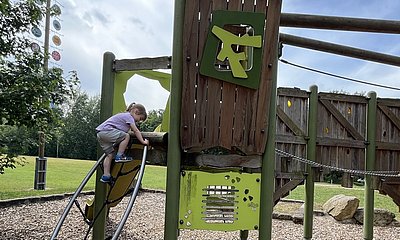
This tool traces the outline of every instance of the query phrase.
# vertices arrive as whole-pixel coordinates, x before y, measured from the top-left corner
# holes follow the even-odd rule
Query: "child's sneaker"
[[[123,154],[119,156],[119,155],[116,156],[115,161],[117,163],[129,162],[133,160],[133,158],[131,157],[126,156]]]
[[[106,183],[110,183],[112,179],[112,177],[110,176],[102,175],[102,177],[100,179],[101,182]]]

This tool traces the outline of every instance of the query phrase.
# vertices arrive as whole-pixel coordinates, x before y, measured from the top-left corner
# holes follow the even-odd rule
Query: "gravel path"
[[[49,239],[57,222],[69,200],[67,199],[19,205],[4,208],[0,208],[0,239]],[[135,205],[119,239],[141,240],[148,239],[155,240],[163,238],[165,193],[157,193],[141,192],[137,198]],[[322,240],[331,239],[363,239],[363,230],[361,225],[347,224],[342,224],[338,223],[329,216],[320,216],[314,218],[314,228],[313,239],[318,239]],[[82,221],[82,217],[76,207],[74,207],[61,230],[58,239],[84,239],[88,227],[86,223]],[[299,239],[303,239],[303,226],[288,220],[279,220],[273,219],[273,226],[272,239],[276,240]],[[239,239],[239,232],[181,231],[179,239],[226,240],[230,240]],[[400,227],[374,227],[374,236],[376,240],[391,240],[400,239]],[[116,227],[122,215],[128,199],[126,198],[116,207],[111,209],[107,227],[107,233],[111,234]],[[258,231],[250,231],[248,239],[258,239]],[[84,205],[82,201],[89,196],[84,196],[78,200]]]

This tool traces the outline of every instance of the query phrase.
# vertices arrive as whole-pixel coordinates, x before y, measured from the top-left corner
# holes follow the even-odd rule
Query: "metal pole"
[[[101,102],[100,121],[104,121],[105,120],[112,115],[113,111],[114,90],[115,72],[113,72],[113,63],[115,59],[115,55],[110,52],[105,52],[103,58],[102,86]],[[98,213],[98,217],[94,223],[93,228],[93,235],[92,239],[96,240],[100,239],[104,239],[105,233],[105,227],[106,219],[107,207],[104,208],[102,207],[106,199],[107,189],[107,184],[101,183],[99,180],[103,173],[102,169],[98,167],[96,174],[95,196],[94,209],[94,215],[95,217]],[[98,155],[102,154],[102,150],[98,148]]]
[[[54,230],[50,239],[52,240],[56,238],[68,214],[73,205],[74,202],[94,173],[99,164],[102,162],[106,155],[104,153],[99,159],[93,166],[92,168],[85,177],[82,181],[81,183],[70,200],[58,222],[56,227]]]
[[[318,87],[314,85],[310,87],[309,109],[308,130],[307,155],[307,159],[314,161],[316,160],[316,149],[317,127],[317,120],[318,98]],[[313,170],[311,165],[306,165],[306,171],[307,173],[305,187],[305,194],[304,217],[304,239],[312,239],[313,221],[314,192],[314,177]]]
[[[112,240],[117,240],[127,220],[134,204],[136,198],[138,194],[142,180],[144,173],[145,166],[146,162],[147,152],[148,146],[144,146],[143,153],[140,170],[139,173],[135,186],[127,207],[121,220],[112,238]]]
[[[377,103],[376,92],[368,92],[368,101],[367,124],[367,141],[368,143],[366,152],[367,151],[365,163],[365,170],[370,171],[374,170],[375,165],[376,135],[376,121]],[[365,200],[364,205],[364,226],[364,240],[373,240],[373,229],[374,207],[374,192],[373,187],[372,176],[368,175],[365,175],[365,189],[364,196]]]
[[[268,69],[263,70],[267,72],[261,76],[266,77],[260,81],[271,81],[270,101],[270,105],[268,119],[268,132],[266,145],[266,149],[263,155],[262,161],[260,199],[259,235],[259,240],[266,240],[271,239],[272,225],[272,216],[274,203],[273,199],[273,195],[275,188],[275,146],[276,124],[276,106],[277,84],[278,54],[278,43],[279,21],[281,12],[282,0],[270,0],[268,3],[267,19],[266,24],[265,40],[268,44],[264,51],[264,56],[266,56],[265,63],[263,63]]]
[[[172,72],[170,102],[170,119],[168,139],[167,168],[166,204],[165,209],[165,219],[164,240],[172,240],[177,239],[178,235],[179,201],[179,195],[181,158],[180,135],[181,95],[182,97],[183,65],[183,32],[185,8],[186,0],[176,0],[174,8],[174,29],[173,40],[172,63]]]

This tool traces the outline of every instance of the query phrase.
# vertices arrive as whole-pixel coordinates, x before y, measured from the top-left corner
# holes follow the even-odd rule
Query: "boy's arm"
[[[138,140],[144,145],[149,145],[149,141],[147,139],[143,139],[141,132],[139,130],[135,124],[130,124],[131,129],[134,133]]]

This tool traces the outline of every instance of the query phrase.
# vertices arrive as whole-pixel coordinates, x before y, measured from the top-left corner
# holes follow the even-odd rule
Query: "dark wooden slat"
[[[279,201],[279,199],[285,195],[286,196],[285,194],[287,194],[292,190],[302,183],[303,181],[304,180],[295,179],[290,181],[280,188],[277,189],[274,193],[273,197],[273,201],[275,202]]]
[[[308,92],[304,90],[300,90],[299,88],[282,88],[282,87],[277,89],[277,94],[278,96],[281,95],[288,97],[290,96],[291,97],[308,98],[309,96]]]
[[[114,69],[116,72],[123,71],[147,70],[160,69],[170,69],[171,67],[171,57],[169,56],[161,56],[163,57],[148,58],[126,59],[115,60],[114,65]]]
[[[364,140],[364,137],[359,133],[358,132],[336,108],[336,107],[327,100],[323,99],[319,99],[319,103],[320,101],[324,107],[335,117],[338,121],[352,136],[355,140]]]
[[[298,127],[288,115],[284,112],[280,106],[277,106],[277,115],[285,124],[296,136],[305,136],[304,132]]]
[[[354,103],[367,104],[368,102],[368,101],[365,97],[361,96],[353,95],[342,94],[332,93],[327,93],[321,92],[319,93],[318,94],[318,98],[321,99],[325,99],[330,100],[347,102]]]
[[[276,143],[282,143],[295,144],[299,144],[303,145],[307,144],[307,140],[303,139],[305,138],[301,136],[293,136],[283,135],[277,134],[275,139]]]
[[[328,138],[324,137],[325,138],[317,138],[317,145],[320,146],[342,147],[355,148],[366,148],[365,141],[361,140],[341,139]]]
[[[236,167],[257,168],[261,168],[261,156],[257,155],[247,156],[236,155],[232,154],[228,155],[218,155],[203,154],[196,156],[195,161],[198,165],[198,166],[213,167],[225,168],[228,167]]]
[[[260,86],[258,92],[258,96],[255,135],[256,139],[255,141],[257,145],[256,148],[258,153],[264,153],[268,134],[268,125],[273,123],[269,123],[269,114],[276,114],[274,113],[270,113],[270,103],[272,94],[276,94],[276,89],[272,87],[274,75],[273,67],[277,62],[277,51],[279,26],[280,10],[269,8],[267,10],[267,1],[257,1],[256,12],[264,12],[266,15],[266,21],[265,32],[266,32],[264,41],[262,61],[263,62],[261,71]]]
[[[194,116],[196,107],[196,87],[198,75],[198,69],[197,65],[198,59],[198,40],[199,25],[198,18],[199,6],[198,1],[189,1],[185,6],[185,18],[183,34],[184,61],[183,62],[183,77],[184,79],[182,87],[182,102],[181,125],[181,144],[184,149],[192,147],[196,135],[195,122]]]
[[[373,19],[357,18],[343,17],[333,16],[311,15],[304,14],[282,13],[280,22],[280,26],[290,27],[309,28],[321,29],[338,30],[357,31],[368,32],[387,33],[391,33],[400,34],[400,21],[386,20]]]
[[[400,130],[400,120],[387,106],[380,104],[378,104],[378,108],[385,114],[397,129]]]
[[[381,142],[377,141],[376,144],[376,149],[379,150],[385,150],[396,151],[400,151],[400,144],[398,143]]]
[[[206,123],[207,105],[206,98],[208,82],[207,78],[199,74],[197,85],[196,100],[197,98],[196,111],[195,109],[196,117],[194,143],[197,147],[201,146],[206,143],[207,139],[205,138],[206,130]],[[207,36],[208,31],[211,12],[211,7],[212,1],[208,0],[203,1],[199,1],[200,8],[200,14],[194,17],[200,17],[199,27],[198,44],[198,48],[199,62],[202,58],[203,50]]]

